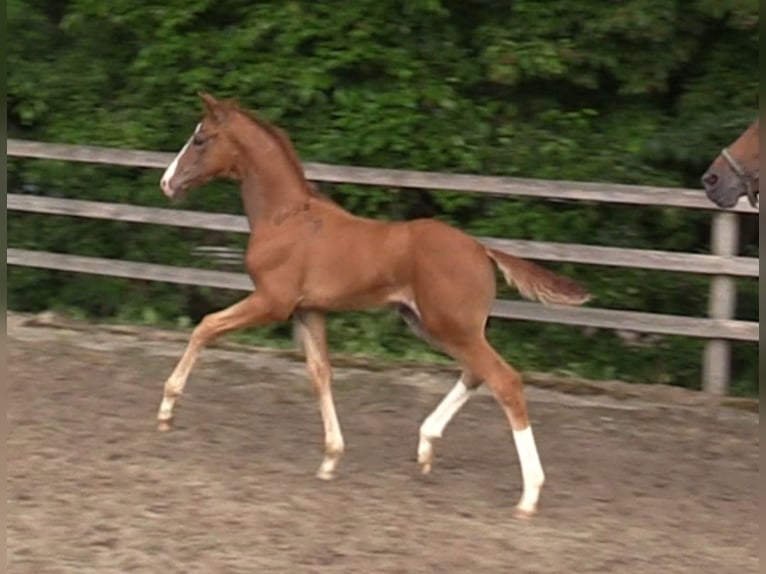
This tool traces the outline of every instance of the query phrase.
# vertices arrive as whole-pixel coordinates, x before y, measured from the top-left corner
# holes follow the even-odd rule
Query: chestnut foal
[[[702,183],[709,199],[719,207],[728,208],[735,206],[742,195],[746,196],[752,207],[758,206],[759,190],[759,142],[760,138],[759,117],[752,124],[729,146],[723,149],[710,165],[701,178]]]
[[[221,100],[200,92],[207,113],[162,177],[161,188],[167,197],[174,198],[217,177],[238,181],[251,232],[244,263],[256,289],[241,301],[224,310],[206,316],[194,330],[184,354],[166,383],[158,417],[160,430],[170,429],[174,405],[203,346],[226,332],[293,318],[298,328],[310,376],[317,393],[325,435],[325,455],[317,474],[322,479],[332,478],[345,447],[332,395],[324,312],[394,307],[416,333],[460,362],[463,372],[458,382],[422,424],[416,456],[425,474],[431,470],[434,441],[482,382],[486,381],[510,421],[522,471],[523,493],[516,509],[520,516],[534,514],[544,478],[530,424],[520,375],[497,354],[485,337],[485,326],[495,295],[494,263],[523,296],[546,303],[579,305],[588,300],[589,294],[575,282],[511,255],[488,248],[466,234],[437,220],[423,219],[406,222],[385,222],[354,216],[318,192],[306,181],[300,161],[284,132],[240,108],[235,102]]]

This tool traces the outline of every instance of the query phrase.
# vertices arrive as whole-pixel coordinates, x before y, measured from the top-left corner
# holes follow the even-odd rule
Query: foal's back
[[[304,305],[329,310],[357,309],[384,306],[394,303],[405,303],[423,311],[437,304],[454,311],[455,306],[465,306],[469,298],[474,305],[478,303],[479,314],[486,312],[495,293],[494,270],[483,245],[463,232],[435,219],[420,219],[408,221],[381,221],[352,215],[333,204],[312,200],[308,208],[311,213],[304,238],[306,267]]]

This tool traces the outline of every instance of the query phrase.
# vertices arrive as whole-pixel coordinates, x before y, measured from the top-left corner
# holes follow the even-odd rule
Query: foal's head
[[[759,118],[733,142],[728,148],[724,148],[711,164],[701,179],[707,195],[711,201],[720,207],[729,208],[735,205],[741,196],[746,195],[751,205],[756,206],[759,189]]]
[[[196,127],[192,135],[167,168],[161,179],[160,186],[167,197],[172,198],[182,196],[190,190],[218,177],[237,179],[237,158],[239,151],[234,141],[227,130],[236,110],[236,106],[224,101],[220,101],[206,93],[198,93],[206,108],[206,114]]]

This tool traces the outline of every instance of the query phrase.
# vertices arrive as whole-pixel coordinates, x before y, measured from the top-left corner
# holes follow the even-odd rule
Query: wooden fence
[[[727,394],[730,372],[730,340],[759,341],[759,323],[734,319],[737,277],[759,277],[759,259],[736,256],[740,213],[758,213],[743,201],[729,211],[717,210],[700,191],[683,189],[437,173],[304,163],[307,177],[314,181],[492,194],[498,196],[602,202],[708,210],[712,212],[711,254],[700,254],[480,237],[483,242],[529,259],[659,270],[711,275],[709,317],[693,317],[593,308],[546,307],[531,302],[497,300],[491,314],[497,317],[619,330],[703,338],[707,339],[703,361],[703,388],[714,395]],[[246,219],[240,216],[9,193],[6,198],[8,210],[165,225],[239,233],[249,232]],[[7,248],[7,264],[138,279],[242,290],[253,288],[245,274]],[[7,156],[164,169],[174,155],[169,153],[33,142],[8,139]]]

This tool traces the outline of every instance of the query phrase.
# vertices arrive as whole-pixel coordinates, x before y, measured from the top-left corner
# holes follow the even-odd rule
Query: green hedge
[[[698,176],[713,156],[752,121],[757,106],[758,10],[757,2],[628,0],[617,4],[585,0],[448,2],[372,0],[319,2],[175,0],[161,4],[138,0],[109,2],[8,0],[8,19],[15,36],[8,49],[8,121],[11,138],[176,151],[188,136],[201,111],[196,91],[203,88],[221,96],[235,96],[287,130],[304,160],[358,165],[559,179],[698,187]],[[353,212],[382,218],[439,217],[472,233],[504,237],[697,252],[709,252],[709,212],[481,197],[477,195],[335,185],[324,189]],[[525,369],[560,369],[591,376],[699,386],[702,342],[672,337],[644,340],[645,347],[629,347],[612,332],[587,333],[571,327],[496,321],[490,335],[507,357]],[[188,323],[234,299],[236,294],[11,267],[8,280],[8,306],[22,310],[57,308],[105,319]],[[198,244],[243,245],[244,236],[14,213],[7,220],[10,246],[182,265],[205,265],[190,252]],[[9,190],[165,207],[156,171],[9,158]],[[593,266],[550,265],[583,281],[595,293],[597,306],[689,315],[705,315],[709,281],[704,277]],[[334,348],[406,356],[427,354],[394,317],[376,313],[335,316],[329,324]],[[229,184],[213,184],[192,194],[183,208],[240,213],[239,197]],[[735,344],[735,393],[757,393],[757,350],[755,345]],[[741,282],[737,318],[757,320],[757,280]],[[272,342],[289,340],[289,328],[277,327],[253,335]],[[742,253],[758,256],[757,246],[743,237]]]

